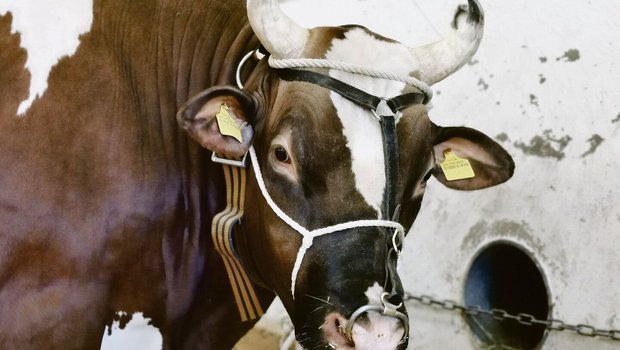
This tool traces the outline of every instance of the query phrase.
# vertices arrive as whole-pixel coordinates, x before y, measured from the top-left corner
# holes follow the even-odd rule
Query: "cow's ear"
[[[460,190],[475,190],[490,187],[505,182],[514,174],[514,163],[512,158],[501,146],[484,134],[476,130],[463,127],[448,127],[444,128],[433,125],[435,164],[432,173],[441,183],[450,188]],[[449,181],[441,166],[447,155],[454,155],[469,162],[474,174],[469,174],[468,178]],[[452,158],[454,167],[469,167],[463,161]]]
[[[230,86],[216,86],[202,92],[192,98],[182,106],[177,114],[177,120],[180,126],[186,130],[190,136],[206,148],[221,156],[232,157],[242,157],[251,146],[254,135],[252,122],[257,120],[258,102],[252,95],[240,89]],[[224,116],[218,121],[217,115]]]

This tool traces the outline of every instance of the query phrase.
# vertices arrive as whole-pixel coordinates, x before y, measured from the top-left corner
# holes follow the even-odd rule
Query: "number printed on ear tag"
[[[231,117],[228,111],[230,107],[226,103],[222,103],[219,113],[216,114],[216,117],[219,130],[222,135],[230,136],[234,138],[241,143],[243,142],[241,131],[235,120]]]
[[[444,152],[445,159],[440,165],[447,180],[449,181],[453,181],[471,178],[475,177],[474,171],[470,163],[467,159],[460,158],[449,149]]]

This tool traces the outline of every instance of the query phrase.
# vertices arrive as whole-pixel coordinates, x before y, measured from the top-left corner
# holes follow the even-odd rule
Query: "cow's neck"
[[[119,50],[110,53],[124,79],[128,94],[123,96],[123,103],[127,103],[148,126],[143,126],[146,130],[135,130],[139,146],[146,150],[146,154],[158,160],[157,171],[169,172],[161,185],[173,191],[171,201],[179,210],[176,214],[166,213],[171,216],[169,221],[178,225],[163,233],[165,267],[167,316],[173,318],[185,312],[193,299],[192,291],[196,289],[202,274],[200,270],[205,266],[205,256],[213,254],[204,238],[209,233],[212,216],[224,206],[223,180],[220,168],[211,164],[204,149],[189,139],[177,126],[175,116],[178,108],[194,95],[213,85],[233,83],[236,64],[249,48],[257,44],[246,23],[244,2],[238,1],[212,1],[207,4],[195,2],[196,8],[181,7],[165,9],[167,17],[159,18],[161,8],[145,9],[143,3],[135,11],[137,17],[146,15],[152,10],[151,18],[131,26],[116,23],[119,19],[102,16],[111,22],[102,27],[102,36],[119,44],[111,45]],[[130,2],[123,1],[123,6],[132,11]]]
[[[220,210],[223,202],[221,170],[210,165],[206,152],[178,127],[175,117],[178,108],[192,96],[211,85],[233,81],[232,67],[236,67],[236,60],[256,45],[249,30],[242,30],[246,22],[244,1],[195,1],[193,9],[175,1],[95,1],[92,30],[80,38],[81,43],[74,55],[61,59],[50,73],[47,90],[19,120],[13,113],[20,101],[1,88],[2,95],[12,99],[0,108],[0,147],[0,167],[13,170],[1,173],[0,203],[16,203],[34,217],[45,215],[58,218],[40,224],[55,241],[50,243],[50,249],[61,241],[67,251],[81,251],[73,246],[84,242],[76,235],[89,232],[89,256],[106,256],[91,267],[100,273],[142,282],[117,282],[132,288],[115,290],[110,298],[118,302],[110,308],[150,311],[147,304],[129,305],[132,295],[149,293],[142,300],[165,300],[167,318],[173,318],[187,311],[205,267],[205,256],[213,253],[203,237],[208,234],[212,215]],[[114,261],[114,257],[134,255],[139,250],[144,260],[159,261],[144,276],[132,276]],[[15,88],[15,95],[23,96],[27,78],[22,51],[12,46],[21,85]],[[109,248],[105,255],[97,249]]]
[[[195,94],[214,84],[234,81],[233,76],[226,73],[237,57],[244,54],[243,46],[250,40],[251,32],[243,29],[246,22],[244,2],[238,1],[209,1],[197,2],[190,6],[184,3],[152,1],[148,2],[107,1],[101,6],[96,8],[92,35],[106,41],[111,51],[110,58],[117,65],[124,82],[131,85],[133,96],[128,96],[144,115],[150,118],[155,114],[162,115],[168,119],[170,115],[174,116],[178,108]],[[118,16],[119,8],[122,14]],[[235,40],[241,35],[242,39]]]

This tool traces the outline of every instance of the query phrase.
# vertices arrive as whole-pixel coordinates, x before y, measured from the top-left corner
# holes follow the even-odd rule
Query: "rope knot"
[[[313,242],[313,238],[315,237],[309,236],[304,236],[303,239],[302,244],[302,248],[305,250],[309,249],[312,246]]]

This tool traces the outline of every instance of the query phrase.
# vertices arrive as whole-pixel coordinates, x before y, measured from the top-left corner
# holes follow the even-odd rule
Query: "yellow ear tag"
[[[220,108],[220,111],[216,115],[217,122],[219,130],[222,135],[230,136],[234,138],[241,143],[243,142],[241,131],[235,120],[231,117],[228,111],[230,107],[225,103],[223,103]]]
[[[460,158],[449,149],[444,152],[445,159],[440,165],[443,171],[445,176],[448,181],[452,181],[466,179],[475,177],[473,169],[470,163],[467,159]]]

